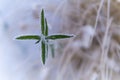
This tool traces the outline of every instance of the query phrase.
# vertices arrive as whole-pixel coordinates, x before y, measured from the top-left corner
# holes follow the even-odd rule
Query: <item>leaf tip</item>
[[[39,40],[34,43],[37,44],[41,41]]]
[[[19,37],[14,38],[18,40],[21,39],[20,35]]]

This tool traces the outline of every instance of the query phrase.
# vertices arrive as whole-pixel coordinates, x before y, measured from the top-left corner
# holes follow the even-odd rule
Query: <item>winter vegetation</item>
[[[23,2],[19,0],[17,4],[23,4],[18,8],[12,4],[10,15],[6,12],[1,19],[0,24],[3,27],[0,27],[0,36],[1,40],[0,51],[0,80],[89,80],[119,80],[120,78],[119,74],[120,70],[120,16],[120,0],[61,0],[43,0],[39,1],[26,0]],[[29,39],[34,39],[38,44],[34,45],[34,41],[30,41]],[[26,40],[19,41],[14,38],[21,39],[28,39]],[[12,7],[16,7],[13,12]],[[65,35],[67,34],[73,34],[76,36],[70,35]],[[49,48],[45,47],[49,44]],[[45,21],[43,25],[42,20]],[[29,1],[31,3],[25,3]],[[66,39],[60,39],[65,37]],[[67,39],[66,37],[72,37]],[[44,16],[42,15],[45,11]],[[0,8],[2,11],[4,10]],[[41,23],[40,21],[41,18]],[[61,34],[58,33],[63,33]]]

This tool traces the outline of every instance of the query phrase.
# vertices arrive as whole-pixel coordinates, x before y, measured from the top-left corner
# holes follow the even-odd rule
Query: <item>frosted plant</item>
[[[46,58],[46,57],[48,54],[48,48],[49,44],[48,44],[50,39],[51,40],[61,39],[73,37],[73,35],[60,34],[52,35],[48,35],[48,26],[47,21],[44,15],[44,11],[42,8],[41,15],[41,35],[25,35],[17,37],[16,39],[23,40],[29,40],[27,39],[33,40],[37,40],[35,44],[39,43],[40,41],[41,43],[41,52],[42,56],[41,54],[43,64],[45,64]],[[52,55],[53,57],[54,55],[54,53],[52,53]],[[54,49],[52,48],[52,51],[53,52]],[[52,46],[50,45],[51,47],[54,47]]]

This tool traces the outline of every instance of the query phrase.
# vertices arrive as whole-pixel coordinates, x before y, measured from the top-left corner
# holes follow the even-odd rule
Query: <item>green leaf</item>
[[[53,40],[57,39],[61,39],[73,37],[73,35],[60,35],[62,34],[56,35],[52,35],[48,36],[49,32],[48,31],[48,25],[47,20],[44,15],[44,11],[42,8],[41,15],[41,36],[35,35],[25,35],[17,37],[16,39],[23,40],[37,40],[35,44],[39,43],[41,40],[41,56],[43,64],[45,64],[46,58],[47,55],[48,57],[48,45],[49,39]],[[54,45],[52,45],[51,48],[52,57],[54,57],[55,56],[54,51]]]
[[[48,57],[48,44],[46,44],[46,57]]]
[[[46,18],[45,19],[45,36],[48,36],[48,24]]]
[[[37,35],[22,35],[24,36],[20,36],[15,39],[24,40],[31,40],[29,39],[35,40],[39,40],[40,42],[41,38],[41,37]]]
[[[45,25],[43,24],[45,24],[44,20],[45,22],[44,14],[44,10],[42,8],[41,15],[41,31],[44,36],[45,29]]]
[[[55,52],[54,48],[54,44],[52,44],[50,45],[52,57],[53,58],[55,57],[55,53],[54,50]]]
[[[43,40],[41,43],[42,55],[42,61],[44,65],[45,63],[46,57],[46,53],[45,44]]]
[[[51,36],[47,36],[46,39],[53,39],[51,40],[61,39],[73,37],[73,35],[49,35]]]
[[[41,41],[39,40],[34,43],[37,44]]]

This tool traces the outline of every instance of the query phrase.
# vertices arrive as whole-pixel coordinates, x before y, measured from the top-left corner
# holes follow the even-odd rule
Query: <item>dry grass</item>
[[[67,0],[61,5],[65,5],[59,7],[56,12],[55,15],[59,14],[62,17],[61,32],[67,33],[71,33],[76,35],[77,36],[72,39],[63,41],[63,42],[58,44],[62,45],[58,47],[58,54],[54,60],[53,61],[54,66],[51,67],[49,72],[53,71],[53,75],[55,73],[54,79],[51,80],[119,80],[120,62],[120,16],[120,3],[119,3],[115,0]],[[51,78],[47,79],[50,80],[50,79]]]

